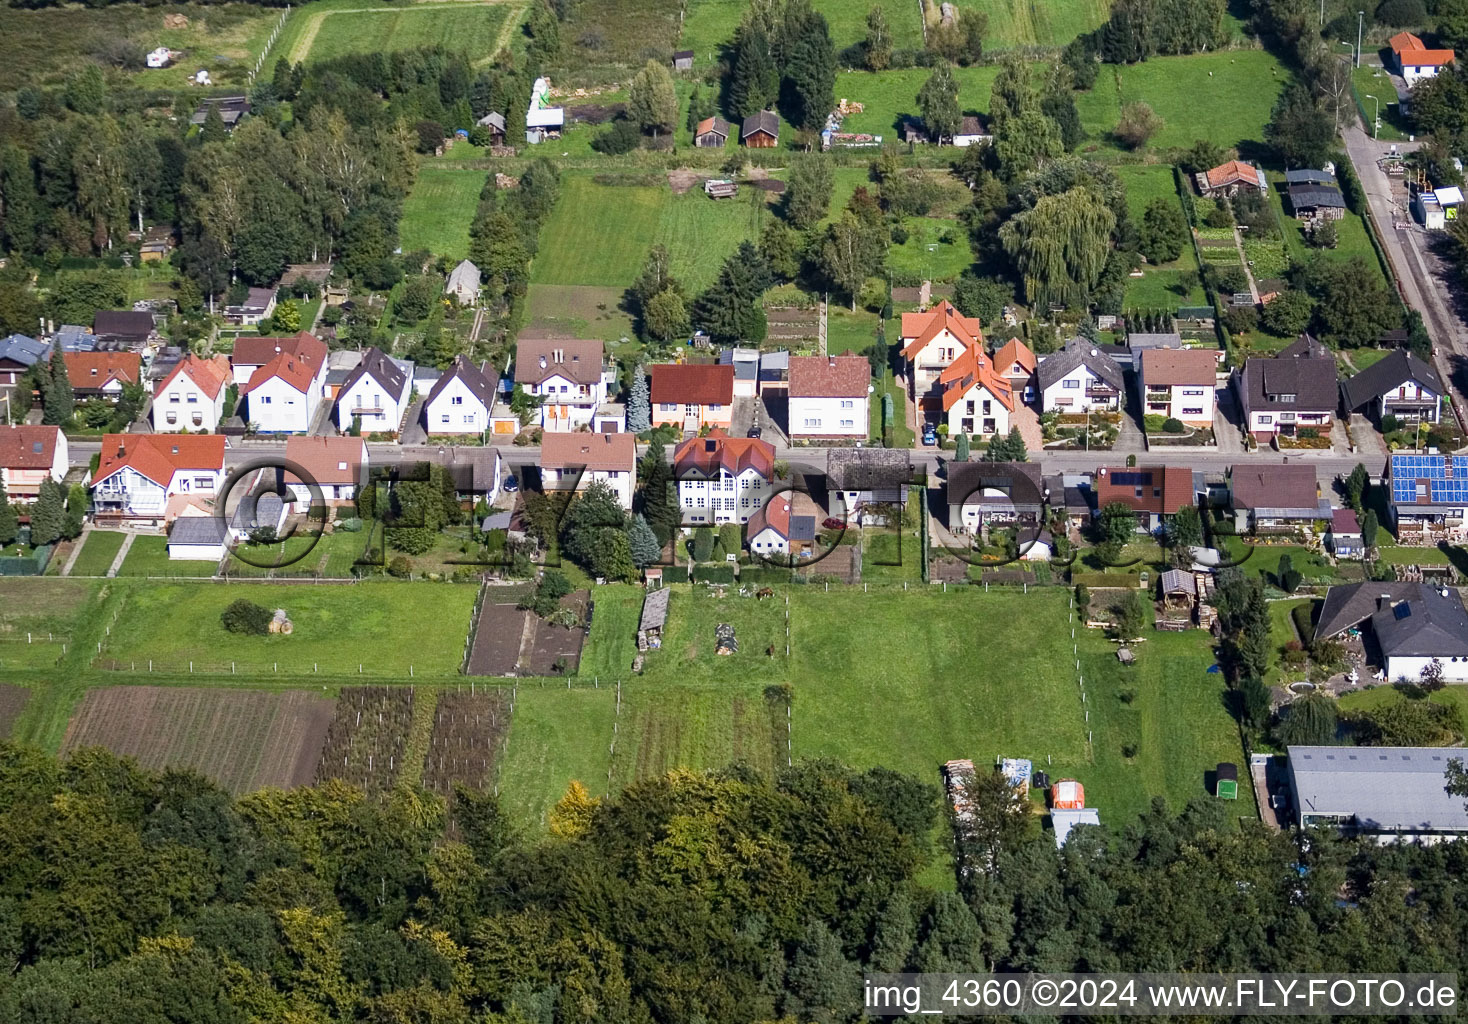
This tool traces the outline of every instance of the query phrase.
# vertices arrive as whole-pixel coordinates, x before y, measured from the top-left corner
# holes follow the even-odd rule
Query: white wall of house
[[[159,433],[188,431],[194,433],[217,430],[222,414],[225,396],[224,388],[213,398],[209,397],[189,375],[180,373],[173,377],[164,390],[153,399],[152,420],[154,431]]]
[[[127,514],[145,517],[162,517],[168,497],[175,494],[215,494],[223,484],[224,468],[176,470],[172,478],[166,486],[162,486],[129,466],[125,466],[94,485],[94,491],[100,496],[127,494],[127,501],[121,508]]]
[[[809,437],[857,438],[863,439],[869,436],[868,422],[869,406],[867,395],[856,398],[816,398],[791,395],[788,402],[788,411],[790,434],[792,438]]]
[[[425,429],[430,435],[481,434],[489,428],[490,412],[462,379],[455,376],[433,400],[425,406]]]
[[[222,544],[177,544],[169,542],[166,547],[169,560],[209,561],[218,562],[223,558],[226,552],[226,547]]]
[[[767,527],[748,539],[748,547],[753,553],[765,555],[788,555],[790,550],[788,540],[772,527]]]
[[[939,376],[965,349],[965,344],[945,329],[932,339],[909,360],[914,395],[920,397],[937,389]]]
[[[1323,411],[1298,411],[1288,412],[1278,409],[1273,409],[1266,412],[1250,411],[1248,429],[1253,435],[1279,433],[1283,426],[1304,427],[1329,428],[1333,421],[1333,413]]]
[[[684,524],[720,524],[728,522],[746,523],[767,501],[772,489],[771,483],[751,467],[735,477],[723,470],[713,479],[691,476],[679,478],[678,492]]]
[[[1409,87],[1420,81],[1436,77],[1442,66],[1438,65],[1403,65],[1403,78]]]
[[[635,479],[635,466],[625,470],[606,470],[541,468],[542,486],[547,491],[584,490],[596,482],[606,483],[613,491],[623,508],[630,511],[632,507],[632,496]]]
[[[249,382],[255,370],[259,369],[261,364],[239,363],[232,363],[233,381],[236,385],[243,386]]]
[[[1186,384],[1157,389],[1144,384],[1145,413],[1150,414],[1159,414],[1176,419],[1190,426],[1212,427],[1213,422],[1217,389],[1212,385]]]
[[[988,436],[1008,433],[1010,429],[1009,411],[1002,402],[986,388],[976,382],[945,413],[950,438],[960,433]]]
[[[308,431],[322,399],[319,384],[313,380],[305,395],[281,377],[271,377],[245,395],[246,421],[258,424],[259,431],[270,433],[304,433]]]
[[[1427,422],[1436,423],[1440,421],[1441,411],[1441,397],[1414,381],[1407,381],[1403,384],[1382,396],[1377,403],[1377,413],[1378,417],[1389,412],[1394,403],[1403,402],[1425,403],[1430,401],[1433,405],[1432,410],[1423,417]]]
[[[573,431],[591,424],[596,408],[607,401],[607,380],[604,374],[595,384],[582,384],[560,374],[553,374],[539,384],[526,389],[529,393],[546,398],[539,411],[541,428],[556,431]]]
[[[1421,680],[1423,671],[1435,660],[1429,657],[1388,657],[1386,668],[1387,679],[1391,682],[1404,678],[1414,681]],[[1446,657],[1436,659],[1442,665],[1444,681],[1457,683],[1468,682],[1468,659],[1458,659]]]
[[[1104,381],[1088,367],[1082,365],[1076,367],[1064,377],[1056,381],[1044,390],[1041,396],[1042,411],[1055,411],[1063,413],[1082,413],[1086,411],[1116,409],[1118,404],[1118,397],[1092,397],[1086,392],[1093,386],[1106,386]]]
[[[401,393],[395,395],[388,393],[386,388],[370,374],[365,374],[348,389],[339,394],[337,401],[338,426],[344,430],[350,427],[355,417],[361,416],[363,432],[397,432],[410,399],[411,379],[405,380]]]

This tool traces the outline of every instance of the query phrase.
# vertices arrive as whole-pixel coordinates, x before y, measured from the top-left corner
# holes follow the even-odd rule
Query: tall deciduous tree
[[[684,300],[676,289],[668,287],[651,298],[643,308],[643,323],[649,335],[660,342],[666,343],[676,338],[685,337],[690,327],[690,319]]]
[[[1276,151],[1288,167],[1318,167],[1326,161],[1337,144],[1335,123],[1305,85],[1297,83],[1287,88],[1275,105],[1271,119],[1265,129],[1265,139]]]
[[[1014,259],[1023,280],[1026,296],[1032,305],[1045,306],[1054,303],[1079,306],[1087,303],[1105,268],[1111,249],[1111,235],[1117,219],[1109,205],[1090,187],[1078,186],[1060,194],[1042,196],[1033,206],[1010,219],[1000,230],[1000,240],[1006,252]]]
[[[1158,197],[1150,202],[1144,212],[1138,233],[1139,249],[1150,263],[1164,263],[1176,260],[1189,242],[1188,226],[1174,197]]]
[[[892,37],[883,9],[879,4],[869,10],[866,21],[866,34],[863,45],[863,51],[867,69],[874,71],[881,71],[890,67],[892,55]]]
[[[672,131],[677,122],[678,102],[670,72],[665,64],[650,59],[633,78],[629,88],[628,101],[628,117],[646,133],[657,135]]]
[[[820,153],[797,154],[791,159],[784,202],[784,210],[791,223],[798,229],[807,230],[824,218],[828,212],[834,185],[834,170],[829,160]]]
[[[943,65],[935,69],[918,92],[917,101],[926,130],[939,144],[945,138],[951,139],[957,133],[961,120],[961,113],[958,102],[958,88],[950,67]]]
[[[829,226],[820,248],[820,262],[822,271],[840,290],[848,295],[852,311],[856,309],[857,297],[866,278],[876,273],[882,265],[883,247],[880,229],[862,223],[850,210],[845,210],[839,220]]]

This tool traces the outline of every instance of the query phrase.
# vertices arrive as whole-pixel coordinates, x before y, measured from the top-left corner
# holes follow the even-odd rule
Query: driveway
[[[1038,415],[1032,407],[1020,403],[1011,418],[1011,426],[1019,429],[1028,451],[1035,454],[1041,453],[1043,446],[1043,434]]]
[[[1350,435],[1357,443],[1357,453],[1373,472],[1377,471],[1377,467],[1384,465],[1388,452],[1383,438],[1374,425],[1367,417],[1357,413],[1350,416]]]
[[[1242,416],[1237,401],[1237,396],[1232,388],[1225,388],[1217,393],[1217,401],[1214,422],[1214,434],[1220,453],[1242,454],[1246,451],[1242,434]]]
[[[426,429],[423,424],[422,408],[425,400],[420,398],[412,403],[406,415],[405,420],[400,436],[400,443],[404,445],[416,445],[425,443],[427,439]]]

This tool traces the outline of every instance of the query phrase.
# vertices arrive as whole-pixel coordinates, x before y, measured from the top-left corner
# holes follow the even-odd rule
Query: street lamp
[[[1364,22],[1364,11],[1358,11],[1358,37],[1356,49],[1356,56],[1355,67],[1359,69],[1360,65],[1362,36],[1362,30]]]
[[[1374,109],[1373,139],[1376,139],[1380,127],[1379,106],[1379,100],[1373,95],[1367,93],[1364,97],[1373,99]]]

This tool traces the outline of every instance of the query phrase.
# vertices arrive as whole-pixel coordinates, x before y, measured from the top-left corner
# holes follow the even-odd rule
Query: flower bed
[[[1212,446],[1217,443],[1212,428],[1191,428],[1188,432],[1181,434],[1163,433],[1159,434],[1147,433],[1146,438],[1149,447],[1187,447]]]
[[[1281,450],[1328,450],[1331,446],[1330,436],[1302,437],[1288,437],[1280,435],[1275,438],[1277,448]]]

